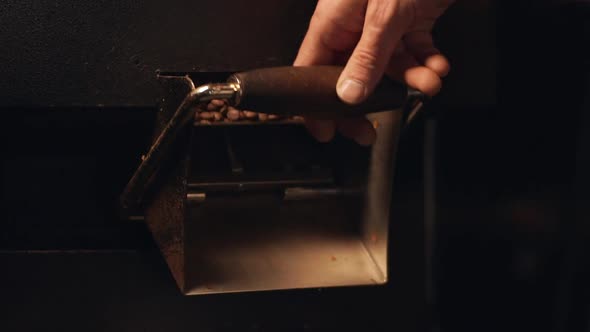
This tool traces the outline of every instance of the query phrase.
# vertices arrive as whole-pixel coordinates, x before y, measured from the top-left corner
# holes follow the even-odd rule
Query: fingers
[[[440,90],[442,86],[442,82],[438,74],[433,70],[425,66],[421,66],[415,58],[400,47],[400,51],[395,53],[391,58],[387,67],[386,73],[395,79],[404,81],[408,85],[425,93],[430,96],[436,95]],[[372,124],[365,118],[346,118],[337,120],[336,127],[341,134],[346,137],[352,139],[360,145],[365,146],[372,145],[376,139],[376,131]]]
[[[403,81],[405,73],[408,69],[415,67],[420,66],[414,57],[407,53],[405,47],[402,42],[399,46],[396,51],[390,59],[386,70],[386,74],[390,77],[394,79],[399,81]]]
[[[320,142],[328,142],[334,138],[335,132],[335,122],[332,120],[325,120],[306,118],[304,122],[305,126],[309,132],[314,138]]]
[[[437,94],[441,88],[441,78],[448,74],[450,67],[448,60],[435,48],[429,33],[416,32],[405,35],[403,44],[400,41],[414,20],[414,9],[409,1],[395,0],[320,0],[310,23],[308,31],[301,46],[294,64],[298,66],[332,64],[347,62],[335,89],[342,101],[351,104],[358,104],[365,100],[372,92],[385,73],[431,96]],[[373,144],[376,136],[375,129],[365,118],[358,119],[330,120],[305,119],[305,125],[310,133],[319,141],[326,142],[333,138],[337,129],[344,135],[363,145]],[[399,47],[401,51],[394,54],[394,50]],[[405,43],[407,50],[401,48]]]
[[[404,38],[405,45],[410,54],[411,54],[421,63],[435,72],[441,77],[445,77],[450,72],[450,65],[448,60],[441,54],[439,50],[435,48],[431,33],[420,31],[415,31],[407,34]]]
[[[442,86],[442,82],[439,76],[432,70],[428,68],[423,66],[409,68],[404,74],[404,80],[407,85],[420,91],[431,97],[439,93]]]
[[[294,63],[295,66],[321,65],[327,64],[343,63],[342,57],[347,55],[358,41],[363,28],[366,0],[320,0],[311,21],[307,32]],[[322,120],[306,118],[304,123],[311,135],[320,142],[328,142],[334,137],[336,128],[335,122],[331,120]]]
[[[307,32],[294,63],[295,66],[319,65],[334,63],[339,54],[353,48],[359,39],[363,27],[364,17],[364,8],[367,0],[341,0],[337,1],[329,0],[319,1],[312,18]]]
[[[399,81],[403,81],[409,86],[418,90],[430,96],[436,95],[442,87],[442,81],[438,74],[433,70],[425,66],[421,66],[416,59],[405,51],[394,54],[394,55],[391,59],[386,71],[387,75]]]
[[[339,97],[345,102],[351,104],[358,104],[365,100],[375,87],[383,75],[393,51],[398,44],[408,25],[411,17],[401,4],[404,2],[397,0],[369,0],[367,8],[365,22],[361,38],[353,52],[338,81],[337,90]]]
[[[376,138],[376,131],[372,124],[365,118],[347,118],[338,120],[337,125],[338,131],[344,136],[354,140],[358,144],[363,146],[367,146],[371,145],[375,142]]]
[[[376,131],[372,124],[365,118],[344,118],[336,121],[330,120],[323,120],[306,118],[304,123],[309,133],[317,140],[324,143],[331,141],[335,137],[336,128],[344,136],[355,141],[358,145],[367,146],[372,145],[376,139]]]

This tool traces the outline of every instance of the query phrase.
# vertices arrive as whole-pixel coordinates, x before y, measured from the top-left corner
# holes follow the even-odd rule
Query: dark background
[[[439,46],[452,60],[453,72],[445,81],[442,94],[429,106],[432,116],[411,126],[402,139],[397,167],[391,229],[391,282],[385,287],[312,290],[182,298],[143,223],[118,219],[116,199],[149,141],[155,115],[156,71],[229,71],[291,63],[316,2],[312,1],[120,1],[3,1],[0,5],[0,61],[3,77],[0,81],[0,111],[3,116],[0,145],[0,262],[1,328],[5,331],[55,330],[196,331],[316,331],[325,330],[410,331],[437,328],[443,331],[588,331],[590,327],[588,228],[590,146],[588,110],[589,6],[582,2],[562,5],[524,1],[460,1],[441,19],[434,33]],[[432,164],[435,173],[424,172]]]

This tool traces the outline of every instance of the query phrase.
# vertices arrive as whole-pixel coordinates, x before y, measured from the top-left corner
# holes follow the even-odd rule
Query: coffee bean
[[[193,111],[195,114],[195,121],[197,121],[201,118],[199,113],[201,110],[200,108],[196,107],[194,108],[192,108],[191,111]]]
[[[214,112],[219,110],[220,108],[220,106],[218,106],[210,102],[207,106],[207,108],[206,106],[207,111]]]
[[[232,107],[229,107],[227,113],[227,118],[232,121],[236,121],[240,119],[240,111]]]
[[[214,99],[210,101],[210,104],[216,105],[217,107],[221,107],[226,105],[226,102],[224,100]]]
[[[199,112],[200,118],[200,119],[205,120],[209,120],[213,119],[214,116],[212,112],[201,112],[200,114]]]
[[[254,119],[258,118],[258,114],[256,112],[248,111],[244,111],[244,114],[247,119]]]
[[[232,122],[241,120],[258,121],[264,122],[265,121],[274,121],[284,119],[299,122],[305,121],[302,116],[296,116],[286,117],[274,114],[270,114],[259,113],[249,110],[240,110],[228,105],[224,100],[211,100],[209,103],[200,105],[200,108],[195,110],[195,125],[212,124],[210,123],[219,121],[228,122]]]

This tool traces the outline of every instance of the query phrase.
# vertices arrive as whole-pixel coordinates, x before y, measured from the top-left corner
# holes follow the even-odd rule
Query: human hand
[[[295,61],[294,66],[346,64],[337,84],[337,93],[342,101],[352,104],[358,104],[365,100],[385,74],[431,96],[435,95],[441,88],[441,78],[447,75],[450,69],[449,61],[435,48],[431,34],[432,28],[436,20],[454,0],[319,0],[308,30]],[[333,120],[305,119],[306,126],[311,134],[319,141],[326,142],[332,139],[336,130],[362,145],[371,145],[377,136],[375,130],[369,121],[362,117],[351,119]]]

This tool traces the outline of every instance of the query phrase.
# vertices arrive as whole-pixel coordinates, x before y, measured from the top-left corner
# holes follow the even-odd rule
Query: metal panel
[[[22,0],[5,0],[0,3],[0,60],[3,76],[0,82],[0,106],[154,106],[157,95],[156,72],[180,72],[219,69],[229,70],[291,64],[314,8],[315,1],[288,0],[280,1],[268,0],[246,1],[235,0],[203,1],[178,0],[165,2],[157,1],[117,0],[87,1],[60,0],[50,1]]]

